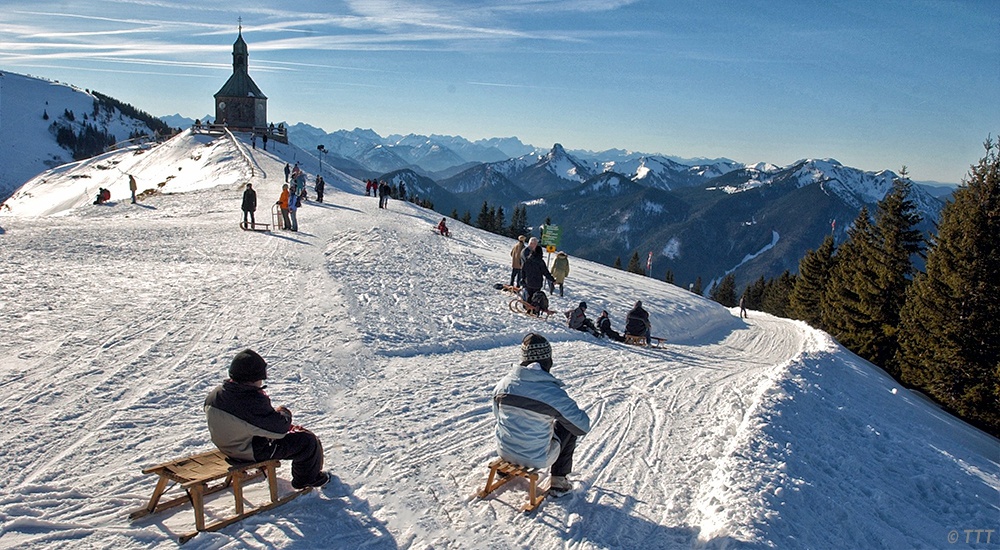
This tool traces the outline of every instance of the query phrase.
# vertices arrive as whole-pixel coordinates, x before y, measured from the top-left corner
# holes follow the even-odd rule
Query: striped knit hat
[[[541,363],[543,367],[551,367],[551,347],[549,343],[543,336],[533,333],[529,333],[523,338],[521,347],[522,363],[525,365],[533,362],[537,362]]]

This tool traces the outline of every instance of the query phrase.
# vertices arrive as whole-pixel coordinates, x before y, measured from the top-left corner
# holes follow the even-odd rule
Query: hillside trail
[[[637,296],[647,296],[671,342],[664,351],[628,347],[567,329],[559,319],[545,322],[510,313],[504,295],[489,288],[509,275],[509,240],[455,227],[453,240],[430,232],[438,214],[394,200],[382,211],[374,199],[350,191],[361,184],[345,177],[328,185],[327,204],[308,203],[299,214],[300,233],[239,231],[241,185],[152,198],[144,204],[89,212],[84,221],[75,216],[10,221],[0,256],[3,265],[0,355],[7,358],[0,388],[0,442],[11,473],[0,480],[0,515],[19,518],[4,539],[42,544],[59,540],[146,548],[150,529],[159,543],[170,544],[163,526],[126,523],[122,508],[140,506],[148,496],[150,481],[138,473],[144,466],[211,447],[201,410],[205,394],[225,378],[229,358],[246,346],[258,350],[270,362],[269,392],[276,404],[288,404],[300,422],[323,436],[329,466],[338,477],[329,492],[305,498],[225,535],[247,542],[269,526],[299,532],[280,546],[366,544],[378,547],[564,546],[605,547],[652,541],[654,546],[691,545],[703,520],[699,507],[744,420],[770,385],[808,345],[804,332],[766,315],[743,322],[717,307],[679,304],[680,289],[635,277],[613,282],[604,268],[580,263],[565,298],[553,298],[554,307],[567,310],[582,298],[625,307]],[[532,520],[517,513],[523,495],[515,485],[482,502],[470,496],[483,482],[493,450],[489,392],[518,356],[520,339],[526,331],[540,331],[553,342],[556,373],[592,418],[594,429],[578,446],[574,478],[583,490],[564,501],[548,501]],[[283,181],[283,158],[253,151],[259,213],[276,199]]]

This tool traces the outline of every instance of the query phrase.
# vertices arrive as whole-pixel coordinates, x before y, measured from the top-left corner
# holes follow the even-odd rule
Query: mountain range
[[[616,149],[598,152],[567,149],[557,143],[547,150],[526,144],[513,137],[471,141],[459,136],[381,135],[370,129],[326,131],[301,122],[287,125],[290,141],[330,167],[361,179],[375,178],[406,185],[409,196],[430,201],[438,212],[476,215],[484,205],[502,208],[507,220],[516,207],[526,205],[529,226],[537,227],[547,221],[561,228],[560,250],[608,265],[618,260],[625,264],[636,253],[644,263],[651,257],[651,276],[662,279],[669,269],[678,285],[689,286],[698,278],[707,287],[728,273],[735,273],[740,288],[760,277],[771,278],[785,270],[796,271],[798,260],[832,231],[838,244],[863,206],[872,211],[898,175],[888,170],[869,172],[846,166],[832,159],[804,159],[783,167],[763,162],[750,165],[726,159],[688,159]],[[51,121],[42,117],[42,111],[54,117],[70,111],[85,112],[96,102],[92,93],[63,84],[7,73],[1,119],[6,130],[0,152],[5,171],[0,176],[0,200],[9,196],[27,179],[45,169],[74,159],[56,143]],[[914,185],[912,197],[923,219],[920,229],[930,231],[944,202],[923,186]],[[153,130],[142,121],[119,112],[112,116],[73,124],[95,124],[115,135]],[[178,114],[160,118],[171,127],[186,127],[195,121]],[[20,130],[19,139],[7,139],[12,119]]]

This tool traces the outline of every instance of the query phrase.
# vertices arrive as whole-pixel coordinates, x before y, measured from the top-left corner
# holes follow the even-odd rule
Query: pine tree
[[[622,270],[622,266],[621,257],[619,256],[620,257],[616,257],[613,267],[616,269]]]
[[[476,221],[476,227],[490,232],[493,221],[493,216],[495,215],[490,213],[489,206],[485,200]]]
[[[865,206],[847,232],[848,238],[838,249],[834,268],[830,275],[823,298],[822,326],[844,346],[865,358],[870,357],[880,328],[876,319],[875,310],[878,302],[875,271],[871,264],[874,257],[875,237],[868,210]]]
[[[904,165],[899,177],[894,180],[893,187],[883,200],[879,202],[875,217],[876,255],[872,263],[878,277],[876,281],[877,299],[875,306],[875,320],[879,325],[870,360],[898,378],[900,373],[896,360],[899,314],[904,304],[906,291],[915,272],[912,257],[923,252],[924,237],[915,227],[921,220],[915,205],[909,198],[912,188]]]
[[[723,277],[719,284],[713,287],[710,293],[710,298],[726,307],[733,307],[737,305],[736,288],[736,281],[734,272]]]
[[[510,236],[507,231],[505,216],[502,206],[498,206],[494,216],[493,227],[493,232],[501,235]]]
[[[459,219],[457,208],[454,208],[450,216],[451,218],[456,220]]]
[[[818,249],[808,251],[799,262],[798,273],[795,284],[789,299],[789,307],[788,312],[791,317],[804,321],[817,328],[822,328],[823,297],[830,274],[835,262],[833,254],[835,249],[833,237],[827,235]]]
[[[761,301],[761,309],[766,312],[776,316],[786,317],[788,308],[789,298],[795,286],[795,277],[786,269],[781,275],[769,281],[765,286]]]
[[[695,294],[701,296],[703,292],[702,284],[702,280],[700,276],[698,276],[695,281],[695,282],[691,288],[691,291]]]
[[[645,275],[645,270],[640,264],[639,254],[636,250],[631,258],[628,265],[627,270],[628,272],[633,273]]]
[[[664,281],[673,285],[675,278],[674,274],[671,269],[666,270]]]
[[[1000,145],[988,138],[984,145],[986,153],[943,209],[937,230],[928,250],[925,273],[917,276],[907,292],[907,300],[900,314],[899,351],[897,355],[903,381],[919,388],[960,415],[984,427],[994,435],[1000,436],[1000,278]]]
[[[460,221],[466,225],[471,225],[471,212],[467,210],[463,215]]]
[[[763,310],[763,298],[767,283],[766,282],[763,276],[761,276],[752,284],[747,286],[744,291],[743,296],[745,296],[744,304],[747,309],[754,310]]]
[[[514,211],[511,218],[511,223],[509,229],[509,236],[516,238],[521,235],[525,235],[528,233],[527,222],[527,207],[523,205],[515,207]]]

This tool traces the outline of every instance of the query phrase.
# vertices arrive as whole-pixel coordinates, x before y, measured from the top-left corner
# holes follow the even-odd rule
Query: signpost
[[[549,260],[551,260],[551,254],[555,252],[559,244],[561,235],[559,226],[553,225],[543,225],[541,228],[541,237],[540,244],[544,246],[549,255]]]

